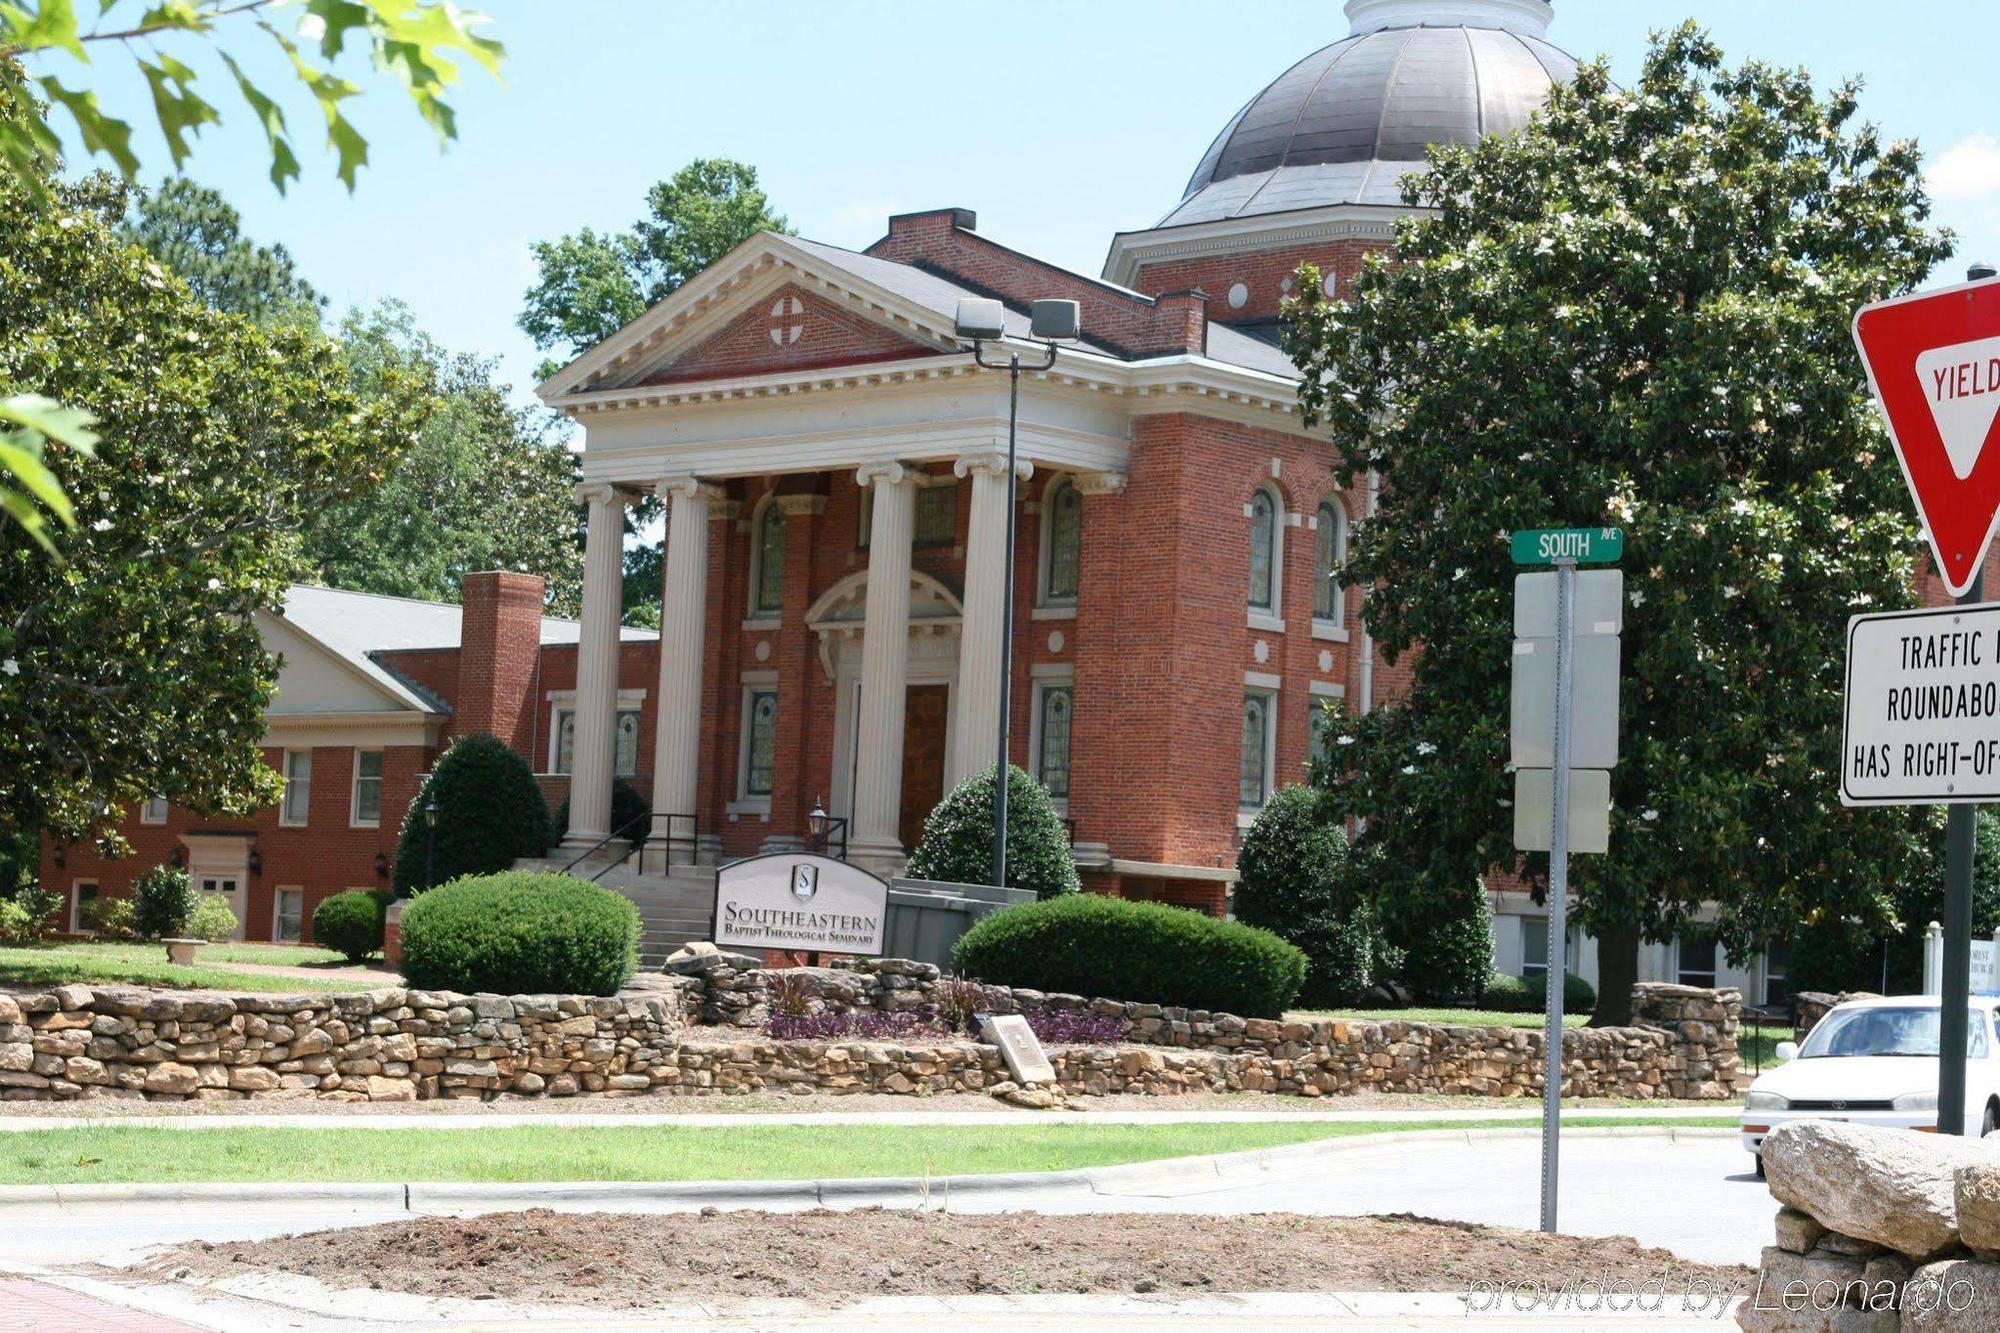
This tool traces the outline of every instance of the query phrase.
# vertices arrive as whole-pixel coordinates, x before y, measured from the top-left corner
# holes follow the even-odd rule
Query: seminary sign
[[[1851,617],[1849,624],[1841,794],[1846,805],[1928,804],[2000,800],[2000,605],[1983,604]]]
[[[717,946],[878,955],[883,947],[889,886],[885,881],[844,861],[806,853],[777,853],[737,861],[718,869],[713,934]]]

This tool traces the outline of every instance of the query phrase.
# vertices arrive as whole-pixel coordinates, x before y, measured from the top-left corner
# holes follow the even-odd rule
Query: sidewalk
[[[35,1333],[167,1333],[204,1327],[102,1300],[68,1285],[31,1279],[0,1277],[0,1333],[31,1330]]]

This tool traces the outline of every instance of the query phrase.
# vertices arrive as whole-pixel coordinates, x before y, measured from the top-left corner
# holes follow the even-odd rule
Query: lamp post
[[[1004,305],[994,298],[965,298],[958,303],[955,322],[957,338],[972,345],[975,362],[983,368],[1008,370],[1010,379],[1006,489],[1005,554],[1001,572],[1001,613],[999,699],[996,746],[993,884],[1005,887],[1007,862],[1006,839],[1007,821],[1014,574],[1016,557],[1016,487],[1019,386],[1023,365],[1019,349],[1009,351],[1006,363],[987,360],[984,349],[986,343],[1006,338]],[[1054,364],[1061,344],[1080,338],[1080,306],[1070,300],[1035,300],[1030,306],[1030,338],[1043,346],[1044,358],[1029,369],[1046,370]]]
[[[428,798],[424,811],[426,835],[425,878],[424,886],[427,891],[434,886],[434,867],[437,819],[439,811],[434,791]]]

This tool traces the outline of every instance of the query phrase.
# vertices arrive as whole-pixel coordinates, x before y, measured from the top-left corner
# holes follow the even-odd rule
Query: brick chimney
[[[488,731],[531,760],[534,712],[532,694],[540,646],[540,627],[544,604],[544,580],[537,575],[499,571],[466,574],[462,583],[462,622],[457,696],[452,700],[457,734]]]

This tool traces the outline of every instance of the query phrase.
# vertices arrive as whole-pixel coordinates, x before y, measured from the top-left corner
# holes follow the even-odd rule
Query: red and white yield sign
[[[1987,280],[1866,305],[1854,319],[1854,335],[1874,392],[1884,410],[1902,469],[1929,537],[1938,568],[1953,596],[1968,589],[2000,524],[2000,278]]]

